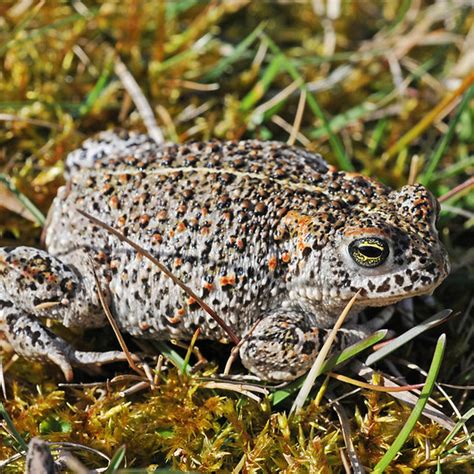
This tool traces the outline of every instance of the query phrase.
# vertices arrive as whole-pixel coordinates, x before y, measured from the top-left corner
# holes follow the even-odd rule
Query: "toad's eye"
[[[366,238],[360,238],[350,243],[348,250],[353,260],[360,266],[368,268],[377,267],[385,262],[389,253],[389,247],[387,242],[381,238],[373,237]]]

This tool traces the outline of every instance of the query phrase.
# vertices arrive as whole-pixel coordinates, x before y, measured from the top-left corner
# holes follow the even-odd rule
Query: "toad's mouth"
[[[441,284],[445,277],[441,277],[430,285],[425,286],[416,290],[395,294],[393,294],[370,297],[359,296],[356,301],[354,306],[363,306],[367,307],[386,306],[394,304],[402,300],[418,296],[427,295],[431,295],[437,287]],[[341,306],[345,303],[347,304],[354,294],[353,292],[352,295],[341,295]]]
[[[443,282],[450,272],[450,265],[446,256],[438,265],[438,273],[435,275],[427,273],[429,265],[424,268],[420,269],[420,273],[426,278],[432,280],[414,289],[404,289],[398,284],[391,292],[390,289],[379,295],[372,293],[370,297],[366,288],[361,288],[361,293],[357,299],[354,306],[366,307],[383,306],[387,306],[398,302],[405,299],[423,295],[431,295],[438,286]],[[345,290],[344,294],[340,294],[340,302],[341,306],[347,303],[354,295],[357,290],[357,286],[350,291]]]

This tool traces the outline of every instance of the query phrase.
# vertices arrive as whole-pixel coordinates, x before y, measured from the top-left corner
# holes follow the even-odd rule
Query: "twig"
[[[139,254],[145,257],[153,263],[167,276],[177,285],[198,303],[204,311],[206,311],[221,327],[227,334],[234,344],[238,345],[240,341],[232,329],[218,316],[216,312],[186,285],[178,278],[169,271],[160,261],[144,248],[127,238],[124,234],[84,211],[80,209],[77,209],[78,212],[92,222],[100,227],[104,228],[108,232],[119,238],[119,240],[126,243],[136,250]]]

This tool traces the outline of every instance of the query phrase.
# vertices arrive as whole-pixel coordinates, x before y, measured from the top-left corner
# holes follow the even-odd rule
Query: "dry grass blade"
[[[289,85],[266,102],[256,107],[252,113],[252,117],[259,117],[269,110],[281,103],[302,86],[302,79],[295,80]]]
[[[170,86],[177,87],[181,87],[193,90],[206,92],[219,90],[220,86],[218,83],[207,83],[205,84],[193,81],[177,79],[170,82]]]
[[[290,124],[281,117],[279,115],[275,114],[276,115],[273,115],[271,119],[273,123],[274,123],[280,127],[286,132],[290,135],[292,133],[293,129],[292,125]],[[310,145],[311,141],[300,132],[296,133],[296,137],[301,144],[306,147]]]
[[[414,327],[397,337],[383,344],[383,346],[367,357],[365,363],[368,367],[381,360],[392,352],[403,346],[413,339],[426,331],[445,323],[452,316],[452,310],[446,309],[437,313],[420,324]]]
[[[434,120],[454,101],[460,96],[474,83],[474,71],[465,78],[460,86],[454,91],[450,93],[435,107],[410,130],[404,135],[385,153],[384,153],[382,158],[387,161],[399,152],[431,125]]]
[[[91,472],[75,457],[70,454],[71,453],[66,452],[61,458],[69,470],[75,474],[87,474]]]
[[[304,111],[306,100],[306,96],[307,94],[306,89],[302,89],[301,91],[295,118],[291,132],[291,134],[287,142],[290,145],[294,145],[295,142],[300,129],[302,119]]]
[[[18,121],[19,122],[24,122],[35,126],[53,129],[56,130],[62,130],[61,126],[44,120],[34,119],[11,114],[0,113],[0,121],[14,122]]]
[[[323,346],[317,356],[315,361],[312,366],[292,406],[290,413],[296,412],[302,408],[314,384],[316,378],[326,358],[335,339],[337,332],[341,327],[349,312],[360,293],[360,289],[350,300],[342,312],[328,336]]]
[[[92,258],[90,258],[91,267],[95,281],[98,295],[100,302],[110,324],[119,343],[121,348],[124,353],[129,364],[131,368],[139,374],[143,376],[145,375],[144,371],[142,370],[136,365],[132,355],[127,346],[123,338],[119,328],[108,306],[98,277],[96,271]]]
[[[18,190],[11,180],[4,175],[0,173],[0,196],[1,202],[0,206],[12,211],[20,215],[26,219],[36,223],[41,226],[45,223],[45,218],[41,211],[22,193]]]
[[[126,243],[136,250],[140,254],[152,262],[166,275],[176,284],[199,304],[203,310],[207,312],[221,327],[227,334],[234,344],[239,344],[239,339],[231,328],[219,317],[215,311],[211,308],[192,290],[174,275],[155,257],[149,252],[142,247],[126,237],[124,234],[84,211],[77,208],[78,212],[92,222],[119,238],[119,240]]]
[[[154,386],[151,384],[149,380],[145,381],[139,382],[128,388],[119,392],[119,396],[123,398],[126,398],[134,394],[144,390],[153,390]]]
[[[186,354],[184,361],[184,364],[181,372],[184,374],[187,372],[187,368],[189,364],[190,358],[194,348],[196,341],[200,334],[200,328],[197,328],[194,333],[192,337],[188,348]]]
[[[409,391],[417,389],[422,388],[424,384],[420,384],[406,385],[394,387],[388,387],[384,385],[376,385],[367,383],[339,374],[333,372],[329,372],[328,375],[333,378],[342,382],[350,384],[361,388],[375,391],[388,393]]]
[[[342,405],[337,401],[332,401],[332,406],[338,416],[344,441],[352,470],[348,470],[354,474],[362,474],[366,472],[358,456],[353,443],[352,438],[350,424],[348,417]]]
[[[383,339],[388,331],[384,330],[379,330],[367,337],[347,347],[342,351],[340,353],[328,358],[328,359],[322,366],[317,376],[343,364],[356,357],[360,353],[370,347],[374,347],[375,344]],[[300,388],[304,382],[303,383],[302,378],[278,388],[275,392],[272,393],[272,405],[276,405],[286,399]]]
[[[468,192],[472,189],[474,189],[474,177],[471,177],[465,181],[449,191],[445,194],[438,198],[438,201],[442,203],[461,193]]]
[[[0,468],[4,468],[10,464],[18,460],[19,459],[24,457],[24,454],[22,453],[18,453],[13,455],[8,458],[1,460],[0,461]]]
[[[423,415],[437,423],[445,429],[450,430],[454,427],[455,424],[452,419],[439,410],[430,403],[427,403],[423,411]],[[387,392],[391,396],[410,406],[414,406],[418,400],[417,396],[410,392],[404,391],[400,392],[397,391],[393,392]],[[371,380],[375,372],[370,368],[359,363],[355,363],[358,374],[367,380]],[[400,385],[394,382],[387,377],[383,377],[383,383],[385,387],[400,387]]]
[[[147,100],[136,80],[118,56],[115,58],[115,64],[114,71],[120,79],[124,87],[130,95],[147,129],[149,134],[156,142],[160,144],[164,142],[164,137],[162,132],[156,121],[153,110]]]
[[[268,390],[263,389],[256,387],[252,385],[236,383],[226,382],[210,381],[206,381],[201,384],[201,388],[214,389],[218,389],[232,391],[242,394],[246,396],[259,403],[261,402],[261,398],[254,394],[253,392],[261,393],[264,395],[268,395]]]
[[[414,155],[410,163],[410,169],[407,184],[412,185],[416,183],[417,176],[419,171],[419,167],[420,159],[419,155]]]

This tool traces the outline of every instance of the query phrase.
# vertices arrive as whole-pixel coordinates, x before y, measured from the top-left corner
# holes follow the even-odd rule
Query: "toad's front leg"
[[[329,334],[330,329],[318,328],[315,322],[316,318],[300,309],[281,308],[269,312],[264,316],[247,337],[240,350],[240,355],[244,366],[263,380],[276,381],[289,381],[294,379],[308,371]],[[334,345],[337,351],[366,336],[365,332],[357,329],[343,329],[339,330]]]
[[[62,339],[43,326],[40,319],[48,318],[59,321],[68,327],[101,327],[104,322],[104,317],[101,313],[101,309],[85,288],[84,277],[71,267],[45,252],[34,248],[20,247],[16,248],[0,248],[0,329],[15,352],[27,358],[50,361],[59,366],[68,381],[73,378],[72,365],[80,365],[101,364],[125,359],[124,354],[117,351],[103,352],[83,352],[75,349]]]

